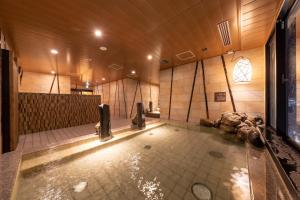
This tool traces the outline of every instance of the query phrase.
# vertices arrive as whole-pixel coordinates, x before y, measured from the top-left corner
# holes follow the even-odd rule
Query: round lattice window
[[[250,82],[252,77],[252,66],[250,61],[249,60],[249,59],[242,58],[236,63],[233,72],[233,81],[236,83],[246,82]]]

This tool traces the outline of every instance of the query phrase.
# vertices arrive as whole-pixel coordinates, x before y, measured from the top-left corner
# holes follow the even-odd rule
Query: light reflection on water
[[[141,159],[141,157],[140,153],[134,153],[136,154],[129,155],[129,157],[125,162],[127,163],[129,170],[131,179],[137,184],[137,188],[146,196],[145,200],[159,200],[163,199],[164,195],[161,188],[160,187],[160,183],[155,176],[153,180],[144,180],[144,177],[139,175],[140,166],[139,168],[139,163]]]

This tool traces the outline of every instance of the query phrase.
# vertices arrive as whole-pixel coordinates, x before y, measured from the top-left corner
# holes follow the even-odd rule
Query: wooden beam
[[[108,106],[110,103],[110,75],[109,77],[109,81],[108,85],[109,83],[109,88],[108,101]]]
[[[117,80],[116,82],[115,91],[114,104],[114,117],[115,115],[115,110],[116,102],[117,96],[116,98],[117,94]]]
[[[193,96],[195,83],[197,75],[199,61],[197,61],[195,67],[194,77],[193,82],[191,93],[189,105],[188,111],[187,115],[186,122],[188,122],[190,113],[190,111],[192,103]]]
[[[59,83],[59,79],[58,66],[58,62],[57,55],[55,55],[56,69],[57,79],[58,93],[59,95],[60,93],[60,88]]]
[[[226,63],[225,62],[224,57],[222,54],[221,57],[222,62],[225,75],[228,88],[230,96],[233,109],[234,112],[236,112],[236,109],[232,93],[230,84],[228,79],[228,75],[226,67]]]
[[[117,79],[118,93],[118,97],[119,111],[119,118],[121,115],[121,110],[120,101],[119,88],[119,84]]]
[[[54,83],[56,78],[56,74],[54,74],[52,82],[50,89],[49,94],[51,94]]]
[[[173,81],[174,67],[172,67],[171,74],[171,82],[170,93],[169,108],[168,119],[170,120],[171,109],[172,95]]]
[[[205,71],[205,68],[203,60],[201,58],[202,73],[203,83],[204,95],[205,99],[206,111],[206,116],[208,120],[209,118],[209,114],[208,105],[208,101],[206,87]]]
[[[125,92],[123,80],[122,78],[122,84],[123,92],[123,96],[125,108],[125,116],[127,120],[127,105],[126,101]]]
[[[140,80],[139,82],[139,86],[140,92],[141,101],[143,104],[143,99],[141,87]]]
[[[103,80],[101,85],[102,89],[102,94],[103,100],[102,105],[104,102],[104,91]]]
[[[136,95],[138,87],[139,81],[137,81],[136,86],[134,97],[131,110],[130,114],[130,118],[131,118],[133,109],[135,102]]]
[[[150,89],[150,101],[152,101],[152,92],[151,83],[149,83]]]

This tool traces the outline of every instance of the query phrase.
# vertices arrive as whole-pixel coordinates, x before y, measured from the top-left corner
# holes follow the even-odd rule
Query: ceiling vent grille
[[[194,53],[191,51],[185,51],[187,52],[183,52],[176,55],[176,56],[178,59],[183,61],[195,58],[196,57]]]
[[[119,65],[116,64],[112,64],[107,67],[109,68],[117,71],[118,70],[122,69],[123,67]]]
[[[228,20],[223,22],[222,22],[218,24],[217,23],[218,30],[219,32],[224,46],[228,46],[232,44],[231,39],[230,31],[229,26],[229,22]]]

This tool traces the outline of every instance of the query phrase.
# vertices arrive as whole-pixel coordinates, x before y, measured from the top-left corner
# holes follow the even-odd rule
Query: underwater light
[[[252,65],[249,59],[243,58],[241,58],[235,65],[233,71],[233,81],[236,83],[243,83],[250,82],[252,78]]]

